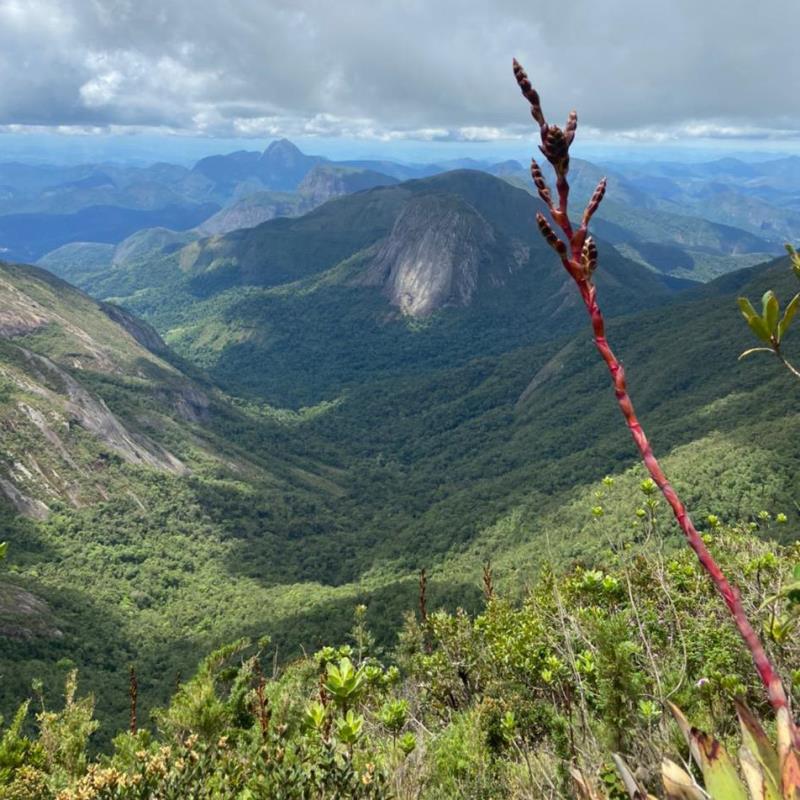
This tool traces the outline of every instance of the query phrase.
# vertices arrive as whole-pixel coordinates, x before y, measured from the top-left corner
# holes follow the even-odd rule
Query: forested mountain
[[[10,259],[36,260],[63,246],[83,242],[116,244],[130,235],[150,226],[182,231],[209,222],[204,231],[217,233],[259,223],[275,216],[302,214],[330,197],[370,187],[395,183],[398,179],[365,166],[333,162],[319,156],[307,156],[286,139],[274,142],[263,152],[244,151],[201,159],[193,168],[160,163],[145,167],[111,164],[87,164],[73,167],[0,163],[0,252]]]
[[[93,272],[80,285],[98,298],[113,298],[151,320],[177,348],[225,385],[237,375],[235,390],[293,406],[333,399],[344,386],[378,372],[387,374],[419,371],[425,365],[454,365],[481,354],[496,354],[525,343],[558,336],[581,316],[561,273],[552,268],[552,255],[530,224],[541,204],[527,193],[480,171],[457,171],[389,187],[381,187],[339,198],[296,220],[277,219],[256,227],[198,241],[168,254]],[[676,283],[620,256],[612,247],[602,248],[607,266],[600,282],[617,290],[611,298],[612,311],[657,304],[670,296]]]
[[[764,226],[739,225],[743,218],[738,212],[752,203],[750,195],[737,186],[729,185],[730,197],[727,210],[716,200],[697,202],[683,193],[673,196],[656,179],[654,188],[649,181],[635,179],[628,174],[631,168],[618,165],[603,168],[582,159],[573,159],[571,182],[579,196],[590,196],[601,177],[607,176],[609,193],[596,218],[595,227],[599,235],[615,245],[620,253],[657,271],[691,280],[704,281],[725,273],[762,262],[779,251],[783,242],[781,235],[791,238],[800,228],[794,227],[772,231]],[[531,192],[535,192],[528,173],[516,161],[489,167],[490,171]],[[764,206],[763,214],[777,218],[784,212]],[[703,182],[699,188],[709,189],[709,183]]]
[[[4,534],[10,545],[5,606],[5,702],[24,694],[29,675],[42,675],[55,687],[59,664],[75,663],[97,693],[102,717],[124,713],[124,665],[138,664],[144,705],[162,701],[178,671],[185,672],[207,648],[243,633],[271,632],[284,656],[345,631],[351,605],[366,600],[371,623],[382,641],[391,641],[399,615],[413,605],[415,570],[430,570],[432,603],[473,603],[480,564],[491,557],[498,583],[514,591],[546,561],[590,560],[605,547],[594,539],[590,510],[602,476],[619,475],[619,504],[640,477],[605,378],[552,255],[529,230],[538,201],[496,179],[469,170],[334,200],[299,220],[278,220],[91,278],[99,296],[115,293],[150,320],[186,360],[171,354],[152,330],[113,306],[98,304],[34,268],[4,266],[2,375]],[[603,304],[617,318],[609,332],[628,366],[632,391],[659,451],[695,510],[737,520],[768,508],[792,512],[797,487],[796,416],[784,374],[766,361],[736,362],[750,338],[734,304],[737,293],[757,294],[771,284],[786,292],[784,260],[677,294],[657,275],[604,247],[598,276]]]
[[[204,158],[191,168],[160,163],[147,168],[104,164],[71,167],[53,167],[0,164],[0,245],[7,258],[38,260],[68,279],[68,272],[58,272],[63,262],[66,270],[84,242],[87,258],[96,259],[98,242],[114,244],[148,226],[181,230],[195,228],[196,237],[223,234],[280,217],[300,217],[332,197],[462,169],[485,171],[532,192],[528,171],[514,159],[498,163],[459,159],[424,165],[376,161],[334,161],[304,153],[287,140],[279,140],[262,151],[243,151]],[[792,238],[800,229],[798,211],[792,207],[792,160],[750,164],[728,159],[706,165],[678,166],[667,164],[601,166],[574,158],[572,176],[575,190],[588,196],[602,175],[609,174],[610,196],[597,219],[598,231],[623,255],[658,272],[699,282],[733,270],[759,263],[778,252],[784,238]]]

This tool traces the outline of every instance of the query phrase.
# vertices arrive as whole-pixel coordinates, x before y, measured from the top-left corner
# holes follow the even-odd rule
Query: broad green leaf
[[[5,558],[7,554],[8,544],[7,542],[4,542],[0,543],[0,559],[4,559]]]
[[[785,309],[784,313],[778,328],[778,336],[779,340],[782,340],[790,325],[800,303],[800,292],[794,296]]]
[[[773,290],[769,290],[762,296],[762,317],[767,327],[768,331],[772,334],[776,334],[777,330],[780,310],[778,299]]]
[[[757,317],[758,315],[748,298],[744,297],[739,297],[737,301],[740,308],[741,312],[747,321],[754,317]]]
[[[694,729],[693,736],[695,747],[693,755],[702,769],[706,791],[716,800],[748,800],[747,792],[739,777],[737,770],[721,743],[713,737],[709,735]]]
[[[770,332],[765,321],[756,313],[751,303],[747,298],[741,297],[738,301],[739,306],[749,326],[760,339],[768,343],[771,343]]]
[[[800,279],[800,255],[791,244],[786,244],[785,247],[791,259],[792,267],[794,271],[796,276]]]
[[[770,331],[765,322],[761,317],[757,316],[748,320],[749,326],[758,337],[763,341],[770,343],[771,339]]]

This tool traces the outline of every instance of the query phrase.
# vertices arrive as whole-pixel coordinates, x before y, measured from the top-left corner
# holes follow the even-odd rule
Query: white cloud
[[[510,74],[511,55],[520,57],[543,95],[546,112],[559,122],[574,105],[588,126],[581,134],[632,140],[671,141],[684,138],[792,138],[800,128],[800,111],[795,96],[800,80],[800,59],[796,59],[797,0],[761,0],[756,13],[748,0],[651,0],[579,0],[558,4],[543,0],[406,0],[350,0],[338,4],[314,0],[231,0],[224,4],[199,4],[191,0],[0,0],[0,125],[26,125],[88,129],[127,126],[132,130],[149,127],[219,136],[338,136],[385,141],[398,139],[492,141],[530,135],[527,113]]]

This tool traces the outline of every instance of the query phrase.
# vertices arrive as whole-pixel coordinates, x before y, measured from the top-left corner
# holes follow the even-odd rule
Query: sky
[[[641,147],[717,149],[721,151],[800,151],[800,61],[795,33],[800,27],[800,0],[573,0],[558,2],[538,0],[228,0],[224,3],[201,3],[194,0],[0,0],[0,157],[50,148],[63,153],[125,153],[139,159],[160,151],[195,156],[242,147],[255,148],[284,135],[312,151],[340,157],[394,155],[411,159],[426,153],[513,155],[529,145],[531,122],[510,71],[512,55],[522,62],[541,94],[547,118],[560,124],[572,107],[579,111],[579,134],[588,147],[632,152]]]

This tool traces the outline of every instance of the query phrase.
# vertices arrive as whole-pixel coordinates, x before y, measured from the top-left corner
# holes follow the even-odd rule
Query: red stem
[[[595,344],[609,370],[618,404],[648,472],[673,510],[674,515],[689,545],[696,554],[702,566],[709,575],[732,615],[739,632],[751,654],[754,664],[767,693],[769,701],[776,713],[779,709],[789,709],[788,699],[781,681],[748,617],[737,588],[731,585],[703,541],[678,495],[668,480],[652,450],[627,391],[624,369],[607,342],[604,319],[596,298],[596,287],[587,281],[576,280],[585,305],[591,318]],[[800,737],[789,713],[795,747],[800,748]]]
[[[538,167],[534,161],[532,173],[540,196],[547,206],[554,222],[560,227],[569,246],[568,251],[547,224],[543,216],[539,215],[539,227],[545,238],[560,256],[563,265],[578,287],[592,323],[595,344],[610,373],[618,404],[648,472],[670,506],[685,537],[728,608],[749,652],[775,712],[786,711],[795,748],[800,749],[800,736],[791,715],[787,696],[780,678],[747,616],[738,589],[730,584],[694,526],[685,507],[667,478],[653,452],[628,395],[624,369],[607,342],[604,319],[596,298],[596,288],[592,281],[593,264],[584,259],[584,251],[589,221],[601,202],[605,191],[605,178],[601,181],[586,209],[580,227],[574,232],[568,216],[569,185],[566,178],[570,158],[548,144],[548,136],[559,129],[548,127],[542,113],[538,94],[533,89],[523,68],[514,60],[515,76],[540,126],[543,153],[554,167],[557,181],[558,208],[552,201]],[[573,111],[568,122],[567,151],[574,135],[577,119]]]

